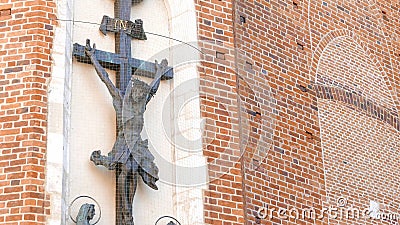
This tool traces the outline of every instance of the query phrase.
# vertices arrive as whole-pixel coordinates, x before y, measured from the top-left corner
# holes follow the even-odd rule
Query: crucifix
[[[113,99],[113,105],[116,112],[117,128],[116,140],[112,150],[106,155],[101,155],[101,151],[97,150],[92,152],[90,159],[95,165],[103,166],[110,170],[115,170],[116,174],[116,225],[134,225],[132,206],[138,180],[141,177],[145,184],[157,191],[158,169],[154,161],[154,157],[148,148],[148,141],[141,138],[141,134],[144,124],[144,114],[147,104],[156,93],[162,79],[173,79],[173,70],[168,65],[167,59],[153,63],[131,58],[131,38],[142,40],[146,39],[143,29],[141,20],[130,21],[132,2],[137,3],[143,0],[115,0],[115,19],[104,16],[100,30],[104,35],[108,30],[115,33],[115,53],[111,53],[97,50],[95,44],[91,45],[88,39],[85,46],[74,44],[73,56],[80,62],[93,64],[97,74],[104,83]],[[105,68],[116,70],[116,85],[112,83]],[[132,74],[153,78],[152,82],[148,84],[136,78],[132,78]]]

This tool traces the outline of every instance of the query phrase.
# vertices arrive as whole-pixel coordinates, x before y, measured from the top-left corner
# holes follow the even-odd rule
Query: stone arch
[[[371,14],[375,17],[376,21],[376,22],[380,28],[381,32],[385,32],[384,31],[386,27],[383,21],[383,18],[379,16],[378,15],[382,13],[382,11],[378,6],[376,0],[366,0],[371,3],[369,5],[371,9],[374,13],[375,14]]]
[[[397,82],[394,76],[399,67],[397,62],[392,59],[393,54],[390,53],[394,50],[394,47],[390,45],[386,25],[382,15],[382,10],[376,1],[377,0],[367,0],[367,9],[365,12],[361,12],[363,16],[371,18],[365,22],[377,28],[377,32],[366,31],[366,28],[356,27],[352,25],[335,26],[335,30],[327,31],[321,39],[317,38],[318,42],[311,47],[316,46],[315,51],[313,47],[312,58],[310,62],[310,80],[312,80],[315,75],[316,67],[320,54],[329,41],[332,39],[332,35],[336,37],[343,35],[347,35],[353,37],[365,50],[373,59],[374,63],[380,64],[379,70],[384,71],[386,83],[394,99],[394,104],[398,111],[400,110],[399,92],[394,88]],[[370,39],[373,46],[369,46],[364,42],[365,38],[370,35],[372,35]],[[327,1],[329,5],[338,3],[340,1],[334,0],[332,1]],[[375,48],[379,51],[375,53],[371,47]],[[308,1],[309,6],[311,6],[311,1]],[[381,42],[377,45],[374,41]],[[350,15],[351,13],[353,9],[350,9]],[[308,20],[311,19],[309,14]],[[312,35],[310,39],[314,39]],[[382,54],[378,52],[382,50]],[[386,64],[383,66],[383,61]],[[349,17],[344,19],[350,19]],[[310,26],[310,32],[312,31]],[[344,14],[345,18],[346,14]]]
[[[373,54],[365,43],[361,40],[360,36],[351,31],[344,29],[340,30],[335,30],[328,33],[321,39],[312,55],[310,73],[310,77],[314,77],[314,82],[318,82],[317,81],[318,70],[320,66],[320,60],[327,48],[331,43],[339,38],[347,37],[354,41],[357,45],[361,47],[365,54],[372,61],[373,65],[379,72],[381,74],[388,91],[392,99],[393,104],[392,107],[396,107],[396,111],[398,115],[398,107],[397,109],[398,103],[397,96],[395,92],[395,89],[392,84],[388,78],[387,72],[383,68],[383,67],[378,59],[375,54]]]
[[[328,33],[324,35],[324,36],[319,43],[318,43],[315,51],[313,51],[311,59],[310,76],[310,77],[314,77],[316,80],[316,76],[318,68],[318,64],[321,56],[327,45],[334,39],[341,36],[351,36],[351,32],[345,29],[341,29],[343,30],[335,30]]]
[[[390,67],[384,67],[392,75],[387,77],[390,82],[395,86],[399,84],[394,75],[400,70],[400,65],[399,60],[394,60],[398,55],[396,53],[398,50],[397,46],[393,45],[393,42],[398,42],[399,38],[398,40],[395,30],[391,30],[389,29],[397,26],[393,24],[393,20],[391,25],[386,25],[382,16],[382,10],[379,6],[376,0],[367,0],[371,2],[370,7],[375,14],[373,15],[376,19],[381,32],[383,37],[384,45],[384,50],[386,53],[385,60],[390,62]],[[395,105],[400,112],[400,93],[395,87],[392,92],[395,94]],[[389,15],[389,18],[395,16],[396,10],[392,9],[392,14],[393,15]],[[391,10],[388,10],[386,13],[390,12]]]
[[[393,92],[393,88],[387,77],[387,73],[376,56],[362,40],[360,36],[351,31],[343,29],[330,32],[320,41],[313,55],[311,75],[315,77],[315,88],[317,96],[319,120],[320,124],[325,177],[326,197],[325,206],[336,206],[339,197],[346,197],[349,206],[362,209],[369,207],[370,201],[375,201],[386,206],[389,211],[394,210],[392,203],[397,202],[400,189],[397,178],[391,178],[400,171],[393,165],[398,164],[397,153],[400,147],[398,143],[399,123],[397,108],[394,108],[396,96]],[[335,220],[330,218],[329,223],[338,223],[351,222],[345,219]],[[382,95],[378,96],[364,91],[369,89]],[[378,82],[381,78],[383,81],[381,85],[373,85],[374,81]],[[333,74],[337,74],[340,79],[335,79]],[[390,162],[382,165],[382,160]],[[364,87],[359,89],[354,84]],[[382,113],[378,116],[375,111]],[[379,172],[375,170],[379,165]],[[385,97],[386,101],[379,100]],[[379,194],[385,192],[384,196]]]

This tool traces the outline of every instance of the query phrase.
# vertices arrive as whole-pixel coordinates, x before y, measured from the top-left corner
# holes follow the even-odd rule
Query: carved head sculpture
[[[132,79],[131,82],[131,89],[129,94],[130,94],[131,101],[135,103],[146,103],[147,97],[150,92],[150,86],[146,83],[140,80],[136,79]]]
[[[93,219],[95,214],[95,206],[92,204],[83,204],[80,209],[78,214],[76,220],[77,225],[90,225],[89,221]]]

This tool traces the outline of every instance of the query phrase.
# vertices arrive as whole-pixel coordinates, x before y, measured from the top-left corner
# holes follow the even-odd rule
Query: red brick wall
[[[318,60],[318,67],[316,71],[316,91],[318,98],[318,104],[323,153],[326,187],[326,199],[324,203],[325,207],[336,205],[339,198],[345,198],[347,202],[346,207],[350,206],[360,209],[368,209],[372,200],[381,205],[381,212],[388,213],[398,213],[399,197],[399,181],[397,175],[400,171],[398,166],[399,134],[400,129],[399,122],[394,85],[389,78],[395,70],[390,63],[386,65],[386,69],[381,68],[387,56],[386,40],[379,25],[380,18],[370,17],[370,27],[375,27],[373,37],[370,33],[345,31],[328,34],[325,38],[330,40],[324,45],[324,49]],[[329,223],[352,224],[376,224],[375,220],[367,219],[339,218],[335,219],[331,218]],[[394,220],[382,220],[379,224],[393,224]],[[379,48],[382,54],[371,52],[375,48]],[[369,35],[368,40],[361,37]],[[367,17],[362,13],[359,17]]]
[[[53,24],[52,19],[55,19],[55,2],[39,0],[30,1],[8,0],[0,0],[0,7],[0,185],[0,224],[44,224],[45,216],[48,212],[48,197],[45,192],[45,172],[47,100],[47,85],[50,78],[51,64],[50,52],[52,47],[53,31]]]
[[[278,219],[276,212],[274,219],[258,218],[257,211],[266,204],[271,208],[297,209],[312,208],[319,211],[324,207],[337,206],[337,198],[345,197],[349,205],[363,209],[368,208],[370,200],[378,202],[388,211],[399,213],[393,206],[400,204],[397,174],[398,164],[397,160],[399,129],[398,113],[400,92],[399,63],[399,5],[397,1],[307,1],[237,0],[233,2],[210,0],[197,2],[199,38],[214,44],[202,44],[202,50],[208,55],[199,70],[203,79],[208,76],[214,78],[201,83],[202,95],[215,96],[229,86],[237,93],[237,98],[229,98],[240,113],[230,120],[226,120],[224,110],[215,110],[220,104],[207,100],[203,100],[203,117],[225,122],[223,126],[232,129],[231,134],[236,134],[235,127],[239,127],[239,141],[231,141],[234,145],[229,148],[233,155],[239,151],[240,161],[234,161],[240,171],[235,173],[242,183],[242,197],[233,199],[230,205],[219,199],[231,196],[217,191],[223,185],[223,192],[237,193],[237,182],[211,182],[205,198],[206,224],[222,224],[223,214],[233,212],[235,206],[243,212],[235,211],[240,217],[226,217],[223,223],[228,224],[239,222],[246,224],[364,224],[373,222],[362,220],[333,220],[326,217],[321,219]],[[216,141],[211,145],[204,146],[205,155],[212,161],[221,156],[219,152],[226,147],[226,143]],[[221,46],[234,46],[234,58],[228,57],[222,62],[216,56],[215,44]],[[221,171],[221,167],[209,167],[211,177]],[[219,79],[235,78],[221,84]],[[219,67],[216,63],[225,63],[230,67]],[[205,137],[209,136],[210,127],[206,130]]]
[[[242,127],[242,135],[250,134],[249,144],[245,146],[244,167],[245,179],[243,180],[246,214],[246,224],[270,224],[274,222],[280,224],[314,224],[313,221],[291,219],[287,220],[276,218],[272,219],[259,217],[257,211],[267,205],[270,209],[275,208],[289,209],[293,207],[300,209],[310,207],[321,209],[324,192],[323,186],[324,182],[317,116],[314,97],[308,89],[308,62],[310,55],[310,38],[308,30],[307,7],[299,2],[295,5],[290,1],[237,1],[237,21],[242,17],[246,21],[236,24],[236,48],[238,52],[238,73],[243,79],[246,86],[240,94],[244,107],[241,112],[242,116],[247,115],[254,125],[247,127]],[[254,97],[247,97],[247,87],[252,90]],[[249,115],[249,111],[259,110],[257,116]]]
[[[208,158],[210,183],[205,194],[205,224],[212,224],[367,224],[372,221],[342,219],[336,220],[280,219],[276,217],[272,220],[257,217],[257,211],[267,203],[269,207],[289,209],[293,207],[300,209],[311,207],[317,210],[337,204],[338,197],[345,197],[350,205],[365,208],[371,200],[378,202],[388,211],[399,213],[395,207],[399,205],[398,155],[400,82],[399,75],[399,3],[395,1],[351,1],[226,0],[196,0],[200,46],[205,55],[199,68],[202,102],[202,115],[207,121],[204,137],[204,155]],[[55,12],[55,1],[0,1],[0,180],[0,224],[44,224],[49,198],[44,189],[45,171],[47,100],[47,85],[50,78],[52,41]]]
[[[209,180],[208,189],[205,193],[205,224],[243,224],[243,202],[242,191],[241,154],[239,146],[239,121],[237,101],[236,80],[234,55],[233,18],[233,1],[203,0],[196,0],[196,8],[198,15],[198,30],[201,50],[204,54],[199,68],[200,78],[201,107],[202,115],[206,122],[206,129],[204,135],[204,155],[208,158],[209,168]]]

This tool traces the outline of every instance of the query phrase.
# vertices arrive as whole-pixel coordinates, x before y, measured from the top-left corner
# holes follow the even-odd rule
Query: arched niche
[[[114,34],[109,33],[105,36],[99,32],[99,24],[103,15],[114,17],[114,0],[79,1],[67,0],[58,2],[58,18],[62,20],[56,30],[56,37],[52,56],[54,57],[53,78],[50,83],[49,104],[49,137],[48,146],[47,189],[51,199],[51,214],[48,219],[48,224],[72,224],[67,212],[69,203],[78,195],[89,195],[96,199],[102,207],[102,218],[99,224],[114,224],[115,212],[115,177],[114,173],[95,166],[88,160],[92,150],[101,149],[104,155],[111,149],[115,139],[115,115],[110,97],[104,85],[98,78],[92,66],[77,62],[72,57],[72,43],[84,44],[86,39],[97,44],[97,48],[109,52],[114,52]],[[144,27],[148,37],[147,41],[132,40],[133,57],[149,61],[166,58],[175,71],[175,78],[170,81],[163,81],[155,98],[149,103],[145,116],[145,129],[142,136],[149,139],[150,146],[160,170],[159,191],[153,191],[141,183],[138,188],[134,204],[135,222],[142,224],[154,224],[159,217],[165,215],[173,215],[184,224],[203,224],[203,185],[180,187],[189,178],[181,163],[190,166],[190,164],[205,161],[201,152],[188,155],[177,150],[180,132],[176,130],[175,123],[179,120],[186,124],[192,124],[200,121],[200,108],[198,100],[191,101],[192,107],[185,109],[179,101],[187,102],[189,97],[198,96],[198,82],[190,82],[191,94],[174,90],[181,85],[198,78],[196,63],[185,63],[186,54],[181,54],[183,48],[190,56],[190,60],[197,59],[197,18],[195,13],[194,2],[182,0],[157,0],[153,1],[145,0],[131,8],[132,20],[140,18],[144,21]],[[206,168],[195,175],[202,185],[206,180]],[[108,70],[111,79],[115,82],[115,71]],[[201,150],[201,139],[192,146]],[[182,41],[190,44],[182,48]],[[147,82],[152,80],[140,77]]]
[[[339,198],[347,198],[347,206],[351,206],[362,210],[370,207],[371,201],[384,205],[388,211],[396,210],[395,205],[399,200],[397,196],[400,191],[399,181],[396,175],[399,171],[398,167],[399,135],[398,113],[393,100],[394,96],[385,82],[384,74],[372,56],[367,53],[351,36],[346,35],[333,38],[327,42],[320,54],[316,71],[315,88],[318,98],[318,108],[324,166],[326,197],[324,207],[337,206]],[[330,223],[341,223],[352,221],[345,218],[333,219],[329,218]],[[389,115],[394,117],[390,120],[386,119]],[[358,220],[364,224],[370,221]]]

